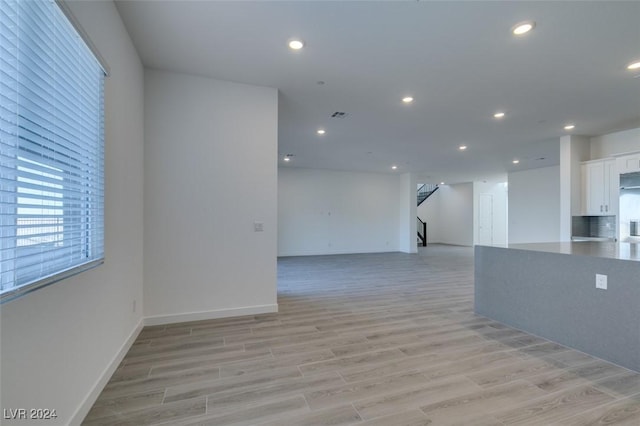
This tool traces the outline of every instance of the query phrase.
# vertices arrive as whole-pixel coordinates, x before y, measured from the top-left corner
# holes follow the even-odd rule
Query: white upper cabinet
[[[583,214],[590,216],[603,216],[616,215],[618,208],[618,173],[616,165],[616,160],[611,159],[586,162],[582,164],[583,199]]]
[[[640,152],[635,154],[621,156],[617,158],[617,164],[619,173],[622,174],[634,172],[640,172]]]

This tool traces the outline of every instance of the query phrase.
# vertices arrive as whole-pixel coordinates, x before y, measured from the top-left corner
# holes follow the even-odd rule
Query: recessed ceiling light
[[[535,22],[531,21],[524,21],[526,22],[521,22],[515,25],[512,29],[513,34],[519,36],[519,35],[523,35],[527,33],[532,30],[535,26]]]
[[[575,125],[573,124],[568,124],[564,126],[564,129],[567,130],[571,130],[575,128]]]
[[[514,159],[512,162],[514,164],[519,164],[520,161],[518,159]]]
[[[294,39],[289,41],[288,46],[293,50],[299,50],[303,48],[304,46],[304,42],[300,40],[296,39]]]
[[[459,145],[459,150],[463,151],[467,149],[467,146],[465,145],[461,145],[460,147]]]
[[[440,182],[440,185],[444,185],[446,183],[444,182]]]
[[[627,66],[628,71],[629,70],[633,70],[640,69],[640,61],[636,61],[631,63]]]
[[[286,162],[289,162],[290,161],[290,157],[284,157],[284,159],[282,159]]]
[[[410,103],[414,101],[414,98],[410,96],[407,96],[402,99],[402,101],[405,103]]]
[[[317,134],[322,135],[323,135],[327,132],[323,129],[318,129],[317,132]]]
[[[505,112],[497,112],[492,116],[495,118],[499,119],[504,117],[505,116]]]
[[[392,170],[396,170],[398,167],[396,165],[392,165],[391,168]]]

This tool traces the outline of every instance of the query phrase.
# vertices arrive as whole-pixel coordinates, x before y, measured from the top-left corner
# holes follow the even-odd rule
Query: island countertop
[[[508,325],[639,372],[640,367],[640,247],[637,243],[593,242],[577,242],[514,244],[503,247],[475,246],[475,312]]]
[[[640,244],[636,243],[618,242],[577,241],[575,242],[555,242],[539,243],[511,244],[504,246],[496,246],[499,247],[520,250],[526,250],[552,253],[576,255],[611,259],[636,261],[640,262]]]

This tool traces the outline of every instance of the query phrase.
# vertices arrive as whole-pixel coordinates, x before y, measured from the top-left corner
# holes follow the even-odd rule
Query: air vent
[[[331,118],[337,118],[342,119],[346,117],[347,115],[347,113],[345,112],[341,112],[337,111],[332,114],[331,113]]]

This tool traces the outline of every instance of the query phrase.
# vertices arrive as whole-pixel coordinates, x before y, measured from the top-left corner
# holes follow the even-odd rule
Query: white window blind
[[[104,180],[103,99],[104,71],[90,50],[54,0],[0,0],[0,295],[3,302],[98,264],[104,257]]]

